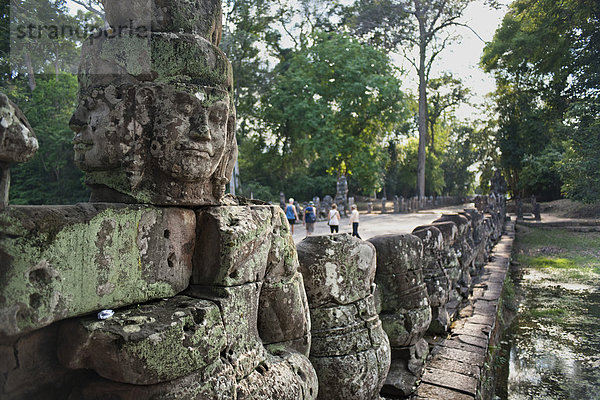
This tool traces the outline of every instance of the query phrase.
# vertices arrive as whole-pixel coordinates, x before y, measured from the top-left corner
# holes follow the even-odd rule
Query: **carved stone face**
[[[4,94],[0,93],[0,163],[20,163],[28,161],[32,158],[38,149],[38,141],[30,125],[22,111],[13,103]]]
[[[144,127],[148,127],[150,121],[144,92],[130,86],[115,87],[109,86],[96,89],[82,97],[69,123],[71,128],[76,133],[74,138],[75,162],[78,167],[87,172],[112,170],[129,164],[136,159],[135,152],[143,135]]]
[[[207,89],[207,92],[201,92],[194,95],[181,91],[169,90],[160,97],[163,104],[156,107],[154,114],[154,139],[150,146],[150,152],[157,162],[159,169],[176,180],[186,182],[193,182],[207,180],[215,173],[225,152],[230,109],[229,96],[213,89]]]

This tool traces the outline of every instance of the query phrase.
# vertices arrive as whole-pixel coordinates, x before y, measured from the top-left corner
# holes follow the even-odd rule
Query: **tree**
[[[445,113],[455,111],[459,105],[467,101],[470,94],[470,90],[464,87],[459,79],[455,78],[449,73],[445,73],[440,77],[428,80],[428,87],[430,94],[429,98],[428,123],[429,132],[428,137],[431,151],[436,151],[435,144],[435,130],[439,120]]]
[[[591,0],[566,0],[558,2],[547,0],[517,0],[511,6],[492,42],[485,47],[482,64],[486,70],[495,74],[499,89],[496,94],[497,109],[499,113],[499,143],[502,149],[502,165],[507,173],[512,192],[523,194],[525,190],[548,190],[547,182],[559,182],[558,171],[564,181],[563,192],[573,198],[590,201],[599,198],[600,173],[597,168],[597,141],[596,130],[600,83],[599,45],[600,41],[600,4]],[[564,153],[558,162],[557,153]],[[533,181],[534,176],[540,177],[538,182]]]
[[[269,154],[280,161],[274,171],[282,180],[314,166],[332,175],[347,173],[355,178],[365,193],[371,193],[382,184],[382,167],[386,160],[383,148],[386,136],[393,135],[395,124],[405,117],[404,99],[395,71],[386,55],[343,34],[322,33],[315,36],[311,47],[293,53],[279,64],[273,85],[261,102],[264,106],[264,117],[273,136],[267,143]]]
[[[431,69],[436,58],[444,49],[452,39],[452,35],[448,32],[449,28],[459,26],[467,26],[459,21],[466,7],[473,0],[358,0],[351,9],[352,17],[347,19],[350,24],[359,35],[366,38],[372,43],[382,46],[388,49],[401,51],[417,72],[419,83],[419,111],[418,115],[419,141],[417,177],[417,192],[419,197],[423,197],[425,193],[426,148],[428,129],[428,111],[427,86],[430,76]],[[411,56],[410,49],[416,49],[418,54],[415,59]]]
[[[400,195],[406,198],[412,197],[416,195],[414,188],[416,187],[418,156],[418,138],[412,137],[402,143],[391,143],[395,150],[387,149],[392,153],[396,153],[396,159],[392,158],[390,164],[391,168],[387,170],[387,196]],[[427,162],[430,167],[427,170],[425,194],[433,196],[443,194],[445,185],[444,178],[444,172],[442,168],[442,161],[435,153],[431,152],[427,154]]]
[[[458,126],[453,129],[453,133],[443,154],[441,168],[444,175],[444,193],[456,196],[462,196],[472,193],[474,186],[475,174],[472,168],[476,161],[476,155],[472,140],[476,130],[468,126]]]

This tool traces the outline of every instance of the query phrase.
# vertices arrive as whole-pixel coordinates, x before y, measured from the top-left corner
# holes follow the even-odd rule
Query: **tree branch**
[[[466,24],[457,22],[453,25],[464,27],[468,29],[479,39],[485,44],[487,44],[490,42],[485,41],[475,30],[468,25]]]
[[[89,11],[98,15],[104,18],[105,14],[102,10],[94,8],[91,4],[90,2],[85,3],[83,0],[71,0],[75,3],[80,5]]]
[[[426,67],[426,75],[428,78],[435,58],[445,49],[451,37],[449,34],[443,41],[441,45],[435,49],[427,62]]]

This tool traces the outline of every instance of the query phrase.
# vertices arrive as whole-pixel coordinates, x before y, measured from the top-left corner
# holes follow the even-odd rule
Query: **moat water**
[[[559,400],[600,400],[600,288],[596,286],[544,283],[544,280],[526,276],[516,281],[516,287],[521,301],[515,318],[501,341],[500,358],[496,361],[501,366],[497,375],[496,388],[496,398],[503,400],[528,400],[532,399]]]

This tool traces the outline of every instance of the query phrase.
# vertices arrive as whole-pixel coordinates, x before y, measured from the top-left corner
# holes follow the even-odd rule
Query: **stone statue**
[[[502,174],[500,170],[495,170],[493,178],[492,176],[491,185],[491,191],[495,193],[503,195],[506,194],[507,190],[507,183]]]
[[[27,162],[34,156],[38,148],[38,141],[28,121],[20,109],[12,102],[8,98],[5,94],[0,93],[0,210],[8,206],[10,182],[10,164]]]
[[[221,7],[219,1],[205,1],[198,4],[182,0],[137,0],[127,4],[127,12],[123,13],[123,1],[106,1],[107,18],[113,29],[113,34],[90,38],[84,42],[79,73],[80,101],[70,124],[76,133],[75,142],[76,162],[86,173],[86,181],[92,192],[91,201],[197,206],[221,204],[237,158],[237,145],[235,139],[235,112],[232,93],[232,71],[230,63],[219,48]],[[181,17],[189,7],[202,9],[190,19]],[[125,15],[131,23],[122,25]]]
[[[335,203],[337,204],[339,211],[345,215],[347,214],[348,204],[347,205],[348,186],[347,179],[345,175],[341,175],[338,179],[337,184],[337,190],[335,198]]]

